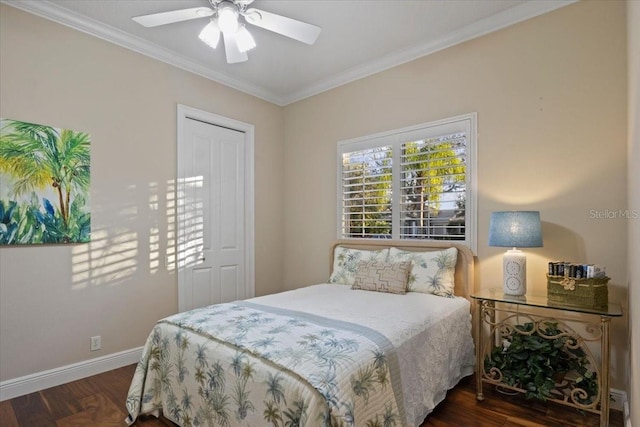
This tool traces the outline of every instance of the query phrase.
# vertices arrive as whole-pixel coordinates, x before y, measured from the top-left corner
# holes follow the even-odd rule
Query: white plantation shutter
[[[400,170],[400,238],[418,238],[454,240],[465,240],[466,166],[466,153],[467,135],[462,132],[401,143]]]
[[[475,251],[476,220],[475,167],[476,113],[338,143],[338,238],[380,238],[454,240],[466,243]]]
[[[342,198],[342,236],[349,238],[360,237],[390,237],[392,224],[391,211],[391,189],[392,179],[391,146],[383,146],[345,153],[342,156],[341,192]]]

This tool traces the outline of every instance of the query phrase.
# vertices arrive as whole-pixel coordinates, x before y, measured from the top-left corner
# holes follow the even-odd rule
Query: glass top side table
[[[476,340],[476,378],[477,400],[484,400],[482,389],[483,383],[492,384],[508,390],[523,393],[528,392],[520,385],[508,386],[502,372],[494,366],[489,369],[485,366],[485,360],[491,361],[492,351],[497,348],[507,349],[513,334],[536,335],[544,340],[553,340],[564,344],[563,350],[581,348],[597,381],[597,392],[593,395],[581,388],[581,384],[574,379],[562,379],[555,383],[555,387],[547,400],[582,410],[600,414],[600,427],[609,427],[609,358],[610,352],[609,331],[611,318],[623,316],[620,304],[610,303],[606,306],[594,308],[560,303],[548,300],[546,294],[537,294],[533,293],[522,296],[505,295],[501,289],[486,289],[470,295],[476,302],[475,330]],[[600,364],[587,346],[588,342],[599,342],[601,351]],[[551,325],[555,332],[550,335]]]

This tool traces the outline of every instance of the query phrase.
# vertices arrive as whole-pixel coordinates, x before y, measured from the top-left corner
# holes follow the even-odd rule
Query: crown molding
[[[278,105],[284,106],[411,61],[472,39],[577,2],[579,0],[547,0],[529,1],[500,13],[478,21],[459,30],[445,34],[432,42],[412,47],[355,67],[322,80],[287,96],[279,96],[263,88],[227,76],[160,46],[93,19],[66,9],[47,0],[0,0],[0,2],[77,30],[201,76],[229,87]]]
[[[444,34],[439,38],[428,43],[408,48],[350,69],[318,82],[289,96],[284,98],[284,106],[357,80],[434,53],[464,42],[563,7],[580,0],[544,0],[542,1],[529,1],[490,17],[482,19],[451,33]]]
[[[47,0],[0,0],[0,2],[24,11],[96,37],[149,57],[198,75],[229,87],[278,105],[282,106],[284,101],[276,95],[257,86],[234,79],[180,55],[175,52],[96,20],[66,9]]]

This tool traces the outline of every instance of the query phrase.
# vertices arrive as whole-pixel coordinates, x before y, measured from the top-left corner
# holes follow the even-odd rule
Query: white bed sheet
[[[350,289],[349,286],[334,284],[319,284],[291,291],[255,298],[250,300],[259,304],[303,312],[366,326],[384,335],[397,350],[402,386],[403,399],[406,416],[405,425],[418,426],[445,396],[447,391],[453,387],[464,377],[474,372],[474,346],[471,334],[470,302],[461,297],[449,298],[413,292],[402,295]]]

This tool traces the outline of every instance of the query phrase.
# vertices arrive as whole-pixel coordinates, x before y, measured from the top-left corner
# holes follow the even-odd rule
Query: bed
[[[339,240],[332,245],[330,256],[331,273],[327,282],[290,291],[192,310],[160,320],[150,333],[134,375],[127,398],[128,423],[133,424],[139,415],[161,414],[181,426],[419,426],[433,409],[462,378],[473,373],[474,365],[470,295],[473,291],[473,256],[467,247],[451,243],[380,240]]]

